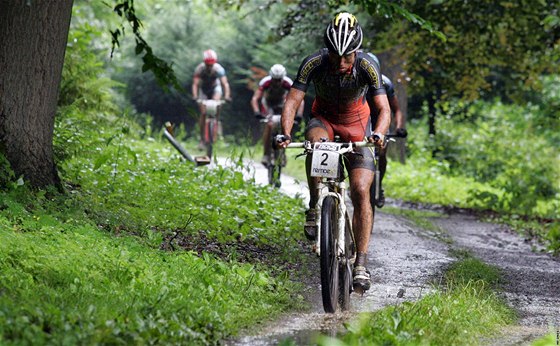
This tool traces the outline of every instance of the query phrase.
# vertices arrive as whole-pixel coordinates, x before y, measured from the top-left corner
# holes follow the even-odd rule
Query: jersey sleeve
[[[293,84],[293,80],[290,78],[286,76],[283,79],[282,86],[284,89],[289,90]]]
[[[304,59],[299,68],[295,79],[292,85],[293,88],[306,92],[311,82],[314,75],[321,64],[323,60],[323,55],[321,51],[317,51]]]
[[[201,64],[197,65],[194,71],[194,77],[200,77],[201,72],[204,65],[205,64]]]
[[[216,77],[219,78],[220,78],[226,75],[226,72],[222,65],[221,65],[217,63],[215,64],[214,65],[214,69],[216,73]]]
[[[389,98],[391,98],[395,96],[395,92],[393,83],[392,82],[387,76],[383,75],[382,76],[382,81],[384,86],[386,90],[387,96]]]
[[[368,85],[368,91],[371,96],[386,94],[386,91],[383,85],[382,81],[382,77],[379,66],[372,57],[365,53],[359,52],[357,57],[360,73],[366,81]]]
[[[265,76],[267,77],[262,78],[259,83],[258,88],[261,90],[265,90],[269,87],[271,78],[270,76]]]

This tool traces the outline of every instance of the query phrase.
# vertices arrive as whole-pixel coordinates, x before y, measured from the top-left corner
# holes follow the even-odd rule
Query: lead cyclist
[[[324,35],[325,48],[315,52],[305,58],[299,68],[298,73],[288,95],[283,109],[281,122],[284,141],[279,144],[284,148],[292,141],[290,136],[297,110],[312,81],[315,87],[316,95],[313,103],[311,118],[306,127],[306,139],[312,142],[324,140],[334,140],[334,136],[340,136],[342,141],[362,141],[367,138],[378,146],[383,146],[384,134],[389,130],[390,120],[390,108],[382,81],[379,66],[369,55],[359,49],[362,43],[362,30],[355,16],[345,11],[337,14],[327,26]],[[373,213],[370,201],[370,187],[373,181],[374,167],[373,153],[367,148],[357,149],[360,155],[348,155],[345,160],[350,182],[351,199],[354,207],[353,228],[356,241],[357,255],[353,270],[353,289],[368,290],[371,284],[370,272],[367,268],[367,255],[371,231],[373,227]],[[316,215],[317,192],[316,191],[317,179],[309,176],[310,157],[306,163],[307,178],[310,194],[309,208],[306,213],[304,232],[308,239],[315,239],[317,234]],[[371,94],[370,102],[375,106],[379,113],[373,136],[366,137],[370,124],[370,109],[365,99],[368,88]]]

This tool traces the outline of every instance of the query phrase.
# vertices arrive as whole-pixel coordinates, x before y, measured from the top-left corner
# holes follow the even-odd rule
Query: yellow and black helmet
[[[333,20],[327,26],[324,36],[324,41],[327,48],[331,51],[341,56],[349,54],[355,51],[361,47],[363,37],[362,30],[355,16],[347,12],[341,12],[336,14]]]

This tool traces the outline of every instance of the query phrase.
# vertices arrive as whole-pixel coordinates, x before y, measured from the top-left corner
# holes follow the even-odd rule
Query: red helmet
[[[217,62],[217,55],[215,51],[211,49],[207,49],[209,50],[204,51],[203,55],[203,59],[204,63],[209,64],[213,64]]]

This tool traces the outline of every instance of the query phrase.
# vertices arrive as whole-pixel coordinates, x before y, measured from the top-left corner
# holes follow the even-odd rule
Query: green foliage
[[[475,188],[471,191],[473,202],[498,210],[515,212],[527,215],[536,214],[552,217],[559,217],[553,214],[558,210],[554,202],[560,192],[560,157],[547,135],[551,129],[539,125],[539,108],[525,108],[497,103],[491,104],[481,102],[474,105],[464,119],[448,117],[440,117],[439,125],[441,130],[436,140],[440,156],[450,164],[450,170],[452,174],[468,176],[501,190],[501,194]],[[549,208],[543,210],[543,205],[539,205],[539,201],[550,201]]]
[[[487,95],[515,98],[523,102],[522,91],[531,88],[540,89],[540,74],[558,71],[556,62],[560,53],[558,43],[560,25],[549,16],[557,12],[557,1],[549,0],[536,2],[527,0],[511,2],[405,1],[404,6],[413,13],[433,23],[448,39],[444,41],[412,25],[403,28],[401,23],[396,23],[387,30],[387,35],[392,35],[394,42],[399,42],[403,56],[407,62],[407,72],[411,74],[412,84],[415,91],[419,93],[441,91],[444,98],[457,96],[472,100]]]
[[[10,164],[4,156],[0,152],[0,191],[6,189],[15,179],[15,174],[11,168]]]
[[[535,341],[530,345],[532,346],[557,346],[559,342],[560,338],[560,333],[557,329],[556,331],[551,331],[550,333],[543,337]]]
[[[111,237],[96,230],[93,223],[83,225],[83,220],[70,220],[27,212],[21,205],[8,203],[0,217],[1,229],[0,261],[3,269],[0,275],[0,283],[3,293],[0,297],[0,338],[4,343],[29,344],[76,344],[155,343],[214,344],[251,320],[263,318],[276,310],[279,304],[291,304],[288,292],[290,284],[274,278],[249,264],[225,263],[208,256],[199,257],[192,253],[168,253],[148,248],[129,237]]]
[[[55,119],[54,144],[55,158],[58,162],[63,161],[78,153],[96,145],[97,133],[100,127],[108,124],[119,111],[115,103],[115,94],[112,89],[120,85],[106,76],[106,70],[101,57],[103,49],[96,46],[94,42],[98,42],[102,36],[100,29],[89,21],[88,12],[79,5],[74,5],[73,14],[62,77],[58,112]]]
[[[122,126],[122,119],[115,119],[110,125],[99,123],[95,147],[63,162],[66,181],[70,181],[68,195],[61,195],[54,191],[28,192],[24,186],[12,186],[0,196],[0,286],[3,293],[0,297],[0,339],[2,343],[31,344],[147,344],[162,342],[173,344],[215,344],[242,329],[302,303],[301,298],[293,294],[295,287],[288,279],[288,271],[281,266],[301,260],[298,242],[300,231],[292,225],[303,223],[303,208],[300,202],[278,194],[274,189],[258,187],[243,177],[244,165],[227,168],[197,168],[180,160],[170,146],[155,139],[140,141],[138,128]],[[184,247],[172,234],[180,234],[188,239],[201,235],[230,252],[215,258],[201,243],[198,251],[162,251]],[[266,261],[270,266],[237,262],[235,249],[249,246],[272,257]]]

